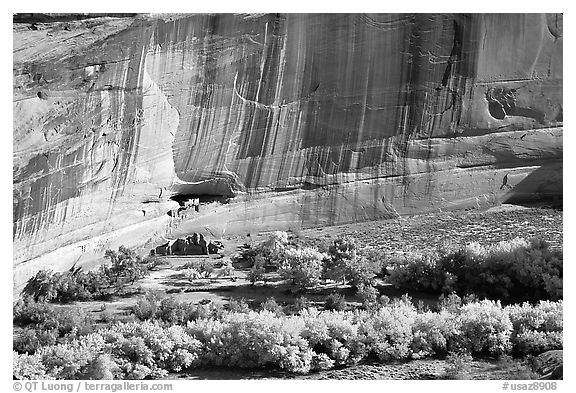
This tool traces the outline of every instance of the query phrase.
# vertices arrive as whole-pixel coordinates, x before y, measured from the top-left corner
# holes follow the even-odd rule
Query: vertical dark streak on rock
[[[141,125],[135,121],[135,114],[142,111],[143,101],[143,96],[141,91],[144,72],[145,58],[150,40],[151,30],[149,25],[144,25],[135,31],[137,37],[130,37],[130,60],[128,64],[127,78],[126,83],[122,88],[125,90],[123,102],[119,102],[113,107],[116,118],[123,111],[122,126],[122,135],[120,141],[120,147],[116,170],[112,172],[112,181],[111,200],[113,201],[124,194],[126,183],[132,178],[135,169],[133,163],[137,158],[140,135]],[[113,213],[114,204],[110,203],[108,211],[109,218]],[[116,92],[115,98],[119,98],[120,93]],[[122,40],[119,45],[126,42]]]
[[[454,35],[452,51],[451,51],[443,77],[442,82],[442,86],[446,87],[448,85],[448,81],[451,75],[451,70],[455,62],[461,61],[462,49],[462,45],[463,35],[462,28],[459,24],[455,18],[453,22]]]

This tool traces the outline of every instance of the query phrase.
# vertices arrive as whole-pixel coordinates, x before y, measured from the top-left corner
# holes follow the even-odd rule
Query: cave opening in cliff
[[[170,199],[178,203],[179,208],[168,211],[167,214],[172,217],[182,217],[184,213],[187,215],[189,211],[193,210],[198,213],[201,209],[201,206],[206,204],[215,203],[225,204],[229,203],[230,197],[225,195],[190,194],[178,193],[171,196]]]
[[[186,207],[193,203],[193,201],[198,201],[199,204],[202,205],[215,202],[223,204],[230,202],[230,197],[226,195],[219,195],[197,194],[175,194],[170,197],[170,199],[178,203],[181,207]]]
[[[198,198],[200,204],[206,204],[216,202],[223,204],[229,203],[231,197],[224,195],[218,195],[196,194],[185,194],[176,194],[171,196],[170,199],[179,203],[180,206],[185,206],[187,202]]]

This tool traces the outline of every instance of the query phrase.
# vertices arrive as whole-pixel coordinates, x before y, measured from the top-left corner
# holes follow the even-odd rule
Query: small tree
[[[56,280],[55,275],[51,271],[43,269],[37,272],[36,275],[30,278],[23,290],[23,294],[31,297],[36,302],[50,301],[57,296],[57,292],[55,284]]]
[[[362,285],[367,286],[371,286],[375,277],[381,269],[381,266],[379,262],[365,257],[358,257],[348,261],[347,273],[351,280],[352,286],[357,288]]]
[[[287,232],[281,231],[275,231],[270,234],[267,240],[262,243],[260,247],[267,250],[272,254],[281,253],[288,244],[288,236]]]
[[[247,276],[248,280],[252,283],[250,284],[253,285],[258,281],[262,281],[266,279],[265,278],[264,273],[265,275],[264,261],[262,257],[257,257],[254,264],[251,269],[248,273]]]
[[[324,273],[325,277],[337,281],[341,281],[344,285],[346,282],[346,278],[349,274],[350,266],[356,263],[356,259],[358,258],[356,248],[356,241],[350,237],[338,237],[328,249],[329,258],[326,263]]]
[[[279,272],[282,277],[286,279],[292,279],[293,284],[303,288],[307,287],[311,287],[317,284],[321,276],[324,263],[329,256],[310,247],[306,247],[301,249],[292,248],[288,248],[284,250],[282,261],[279,267]]]
[[[105,254],[105,258],[110,260],[111,265],[104,269],[110,278],[111,278],[114,284],[119,285],[129,282],[132,284],[138,279],[145,277],[148,273],[148,266],[142,259],[142,258],[133,251],[124,246],[120,246],[117,252],[113,250],[106,250]]]

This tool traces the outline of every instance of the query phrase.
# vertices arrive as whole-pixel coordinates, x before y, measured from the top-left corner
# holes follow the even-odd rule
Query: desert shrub
[[[38,344],[33,355],[15,354],[14,375],[19,376],[40,375],[47,378],[81,379],[107,377],[126,379],[159,378],[187,367],[204,366],[247,367],[275,367],[302,373],[373,359],[386,361],[449,355],[447,375],[451,378],[465,377],[468,358],[464,354],[503,356],[510,352],[516,354],[537,354],[562,334],[562,302],[545,302],[502,307],[498,301],[462,301],[455,295],[448,299],[438,312],[417,310],[408,297],[385,302],[370,310],[336,311],[320,311],[314,308],[303,309],[298,315],[286,315],[266,310],[251,312],[245,302],[231,311],[224,311],[210,304],[193,305],[169,300],[152,298],[158,308],[154,315],[158,320],[125,323],[121,322],[86,335],[69,334],[59,338],[56,344]]]
[[[459,252],[463,257],[463,262],[454,275],[458,277],[456,289],[459,293],[472,292],[482,297],[499,298],[510,297],[516,299],[528,299],[532,300],[545,299],[555,300],[562,297],[562,252],[550,249],[545,241],[534,239],[530,241],[517,238],[512,240],[500,242],[489,246],[484,246],[474,243],[467,246]],[[441,262],[440,269],[447,268]]]
[[[13,340],[13,350],[20,353],[34,354],[39,347],[57,344],[56,343],[60,333],[55,329],[49,330],[45,330],[26,328],[16,334]]]
[[[250,308],[246,300],[247,299],[241,298],[239,299],[231,298],[228,303],[228,310],[235,313],[246,313],[250,312]]]
[[[306,310],[301,313],[301,318],[304,323],[304,327],[300,334],[308,343],[316,355],[326,354],[332,361],[331,363],[340,365],[344,364],[353,363],[357,360],[355,351],[350,350],[355,347],[349,344],[356,342],[357,338],[358,327],[355,321],[355,314],[348,312],[341,312],[337,311],[329,312],[319,312],[315,309]],[[319,367],[327,367],[326,363]]]
[[[394,260],[394,264],[389,269],[389,274],[388,281],[396,286],[400,288],[433,293],[452,292],[453,288],[452,284],[453,278],[449,270],[442,270],[437,267],[436,263],[438,256],[434,253],[427,253],[429,254],[397,256]]]
[[[100,312],[99,318],[99,322],[104,323],[110,323],[118,319],[110,310],[104,310]]]
[[[458,334],[458,330],[454,315],[446,310],[435,312],[428,311],[417,314],[412,329],[413,338],[411,345],[412,357],[417,359],[432,356],[445,355],[448,350],[448,342]]]
[[[101,354],[95,357],[86,367],[84,371],[81,375],[82,379],[93,380],[109,380],[118,379],[122,377],[121,370],[119,366],[114,358],[111,354]]]
[[[390,264],[393,264],[393,258],[385,250],[374,247],[367,247],[360,250],[360,254],[362,258],[367,260],[369,266],[371,266],[370,271],[376,274],[377,277],[385,278],[388,274],[388,268]]]
[[[458,313],[459,309],[460,309],[463,303],[462,298],[453,292],[445,296],[444,294],[440,295],[438,305],[438,310],[443,310],[454,313]]]
[[[458,316],[459,330],[458,344],[468,352],[481,354],[500,355],[510,352],[511,348],[510,338],[512,334],[513,325],[505,308],[501,306],[499,301],[484,300],[479,302],[465,304],[460,308]]]
[[[245,244],[243,249],[232,256],[231,259],[233,263],[247,263],[249,267],[254,265],[255,259],[259,254],[259,250],[257,247],[253,247],[247,244]]]
[[[179,301],[172,297],[166,297],[161,299],[156,316],[156,318],[171,324],[183,324],[194,319],[196,308],[193,304]]]
[[[85,335],[93,331],[94,318],[82,309],[78,308],[73,309],[56,307],[48,304],[36,302],[29,298],[19,300],[14,304],[13,311],[13,323],[18,326],[30,328],[36,331],[35,336],[39,343],[51,341],[53,336],[57,338],[67,335]],[[32,333],[29,332],[25,334],[32,338]]]
[[[302,328],[302,323],[295,318],[278,317],[267,311],[243,313],[230,313],[225,315],[219,320],[200,320],[188,324],[187,332],[197,338],[205,346],[199,361],[203,364],[232,367],[258,367],[275,366],[295,372],[309,372],[313,355],[306,341],[298,335]]]
[[[390,302],[391,301],[389,297],[385,295],[381,295],[378,299],[378,304],[381,306],[387,306]]]
[[[350,282],[353,287],[358,287],[362,285],[367,286],[372,285],[373,281],[376,276],[382,269],[381,264],[378,260],[375,260],[364,257],[360,257],[349,261],[348,270],[348,275],[350,278]]]
[[[267,240],[261,243],[261,247],[266,250],[267,250],[271,253],[280,253],[289,243],[289,236],[287,232],[281,231],[275,231],[270,233]]]
[[[282,306],[279,305],[276,301],[274,297],[269,297],[260,305],[260,309],[263,310],[271,312],[277,315],[282,315],[284,314]]]
[[[196,280],[202,278],[202,277],[201,273],[197,270],[193,268],[185,268],[182,273],[187,280],[191,282]]]
[[[463,352],[459,352],[455,353],[451,353],[446,357],[446,361],[447,365],[445,369],[445,379],[457,379],[470,379],[472,357],[469,353]]]
[[[19,326],[26,326],[32,324],[40,324],[52,317],[55,307],[52,305],[47,304],[43,302],[38,302],[30,297],[23,297],[13,304],[13,323]]]
[[[112,354],[116,358],[116,362],[127,379],[141,379],[149,376],[153,378],[162,377],[169,372],[178,372],[184,368],[188,367],[197,359],[201,344],[185,331],[185,327],[179,326],[163,327],[155,322],[144,322],[142,323],[130,323],[117,325],[100,333]]]
[[[147,292],[144,296],[140,296],[133,307],[133,311],[136,317],[141,320],[159,321],[166,322],[170,324],[184,325],[186,322],[195,320],[201,318],[213,318],[218,317],[225,311],[221,306],[213,304],[209,301],[197,305],[189,302],[181,302],[172,296],[164,296],[155,292]],[[239,307],[235,309],[239,311]]]
[[[217,277],[234,277],[235,272],[235,268],[233,267],[231,259],[227,259],[217,273]]]
[[[45,366],[42,361],[42,357],[38,355],[20,354],[14,351],[13,354],[13,376],[20,380],[37,380],[54,379],[54,377],[47,375]]]
[[[563,302],[540,301],[539,303],[533,306],[528,303],[524,303],[521,305],[513,305],[506,307],[513,325],[514,331],[511,340],[514,347],[514,352],[519,355],[539,353],[549,350],[556,349],[561,349],[563,345]]]
[[[374,312],[366,312],[359,329],[358,335],[363,337],[362,342],[382,361],[405,359],[411,355],[411,345],[413,337],[412,328],[417,313],[409,298],[402,298],[402,299],[391,302],[389,306],[380,308]]]
[[[49,270],[42,269],[29,279],[22,292],[23,295],[32,298],[34,301],[39,302],[49,301],[53,299],[57,296],[57,279],[53,273]]]
[[[193,311],[192,316],[192,320],[205,319],[210,319],[208,318],[217,319],[219,318],[227,312],[226,308],[222,305],[213,303],[209,301],[210,302],[202,302],[202,304],[196,305]]]
[[[374,286],[361,284],[357,288],[357,294],[360,299],[362,303],[364,308],[369,309],[374,308],[378,306],[378,300],[379,292]]]
[[[279,266],[279,272],[282,277],[286,279],[291,279],[294,284],[302,288],[311,287],[318,283],[322,273],[323,264],[328,255],[318,252],[315,248],[306,247],[301,249],[291,248],[286,248],[283,252],[282,257],[282,261]]]
[[[300,312],[307,309],[311,307],[311,301],[307,298],[304,296],[300,296],[296,298],[294,302],[293,307],[296,312]]]
[[[135,304],[132,308],[132,311],[138,319],[143,320],[156,319],[162,296],[159,293],[150,291],[143,295],[139,296]]]
[[[505,298],[524,300],[556,300],[562,298],[562,251],[550,249],[545,241],[539,240],[527,241],[519,238],[487,246],[472,243],[455,251],[447,251],[408,256],[396,259],[390,270],[389,282],[398,287],[435,293],[449,293],[454,291],[461,296],[471,294],[492,299]]]
[[[531,240],[529,246],[520,247],[518,250],[514,250],[514,254],[516,258],[512,266],[515,281],[517,282],[513,296],[517,296],[517,292],[523,293],[523,291],[533,291],[533,299],[544,299],[557,300],[563,298],[563,256],[561,250],[551,250],[548,243],[541,239],[536,238]]]
[[[344,296],[338,293],[332,293],[326,297],[324,304],[324,308],[327,310],[331,310],[342,311],[346,309],[347,305],[346,306],[346,301]]]
[[[509,355],[503,355],[498,360],[497,365],[498,369],[505,371],[507,375],[506,379],[519,380],[536,380],[542,376],[534,370],[534,359],[532,356],[528,356],[521,359],[515,358]]]
[[[94,359],[104,350],[105,344],[103,339],[97,332],[84,337],[80,340],[74,339],[68,342],[40,348],[37,352],[41,357],[47,373],[48,374],[58,379],[77,379],[81,377],[85,368],[89,366]]]
[[[312,363],[311,368],[314,370],[328,370],[333,368],[335,364],[335,361],[328,356],[327,354],[323,353],[318,354],[314,353],[312,360]]]
[[[180,268],[184,270],[184,273],[187,279],[192,280],[200,278],[210,278],[215,269],[215,263],[210,260],[193,260],[186,263]]]
[[[190,366],[197,358],[201,345],[198,341],[185,332],[183,327],[179,326],[162,327],[156,322],[122,323],[89,335],[80,340],[75,339],[66,343],[45,347],[38,351],[36,359],[40,358],[46,374],[57,379],[81,379],[109,377],[128,379],[159,378],[166,376],[168,372],[177,372],[186,367]]]
[[[237,256],[234,259],[235,262],[245,261],[249,263],[250,266],[254,266],[257,260],[260,259],[262,267],[270,266],[273,267],[277,267],[280,260],[278,257],[289,244],[289,237],[287,233],[282,231],[276,231],[269,234],[268,238],[266,240],[244,250]]]

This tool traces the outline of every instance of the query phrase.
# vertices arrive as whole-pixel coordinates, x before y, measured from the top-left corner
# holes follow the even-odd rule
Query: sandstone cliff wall
[[[76,261],[89,265],[102,255],[104,249],[117,246],[148,247],[193,231],[220,234],[341,223],[442,209],[483,207],[509,200],[531,200],[562,196],[562,16],[533,14],[433,15],[302,14],[228,15],[162,15],[33,22],[33,16],[14,24],[14,143],[14,247],[15,283],[19,283],[40,267],[65,268]],[[170,197],[179,194],[235,196],[227,205],[211,204],[198,214],[176,224],[166,213],[178,205]]]

